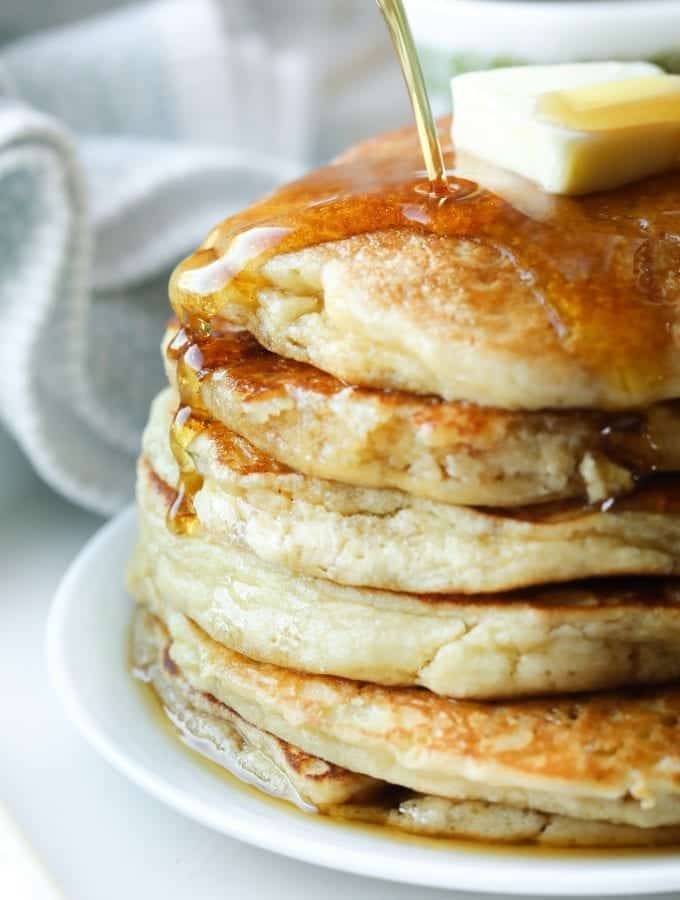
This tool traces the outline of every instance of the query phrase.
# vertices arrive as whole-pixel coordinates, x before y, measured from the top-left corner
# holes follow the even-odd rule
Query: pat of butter
[[[536,107],[537,116],[568,128],[585,131],[596,131],[680,122],[680,76],[660,75],[650,75],[559,91],[546,92],[538,97]]]
[[[649,63],[610,63],[520,67],[463,74],[452,79],[454,114],[453,138],[456,148],[535,181],[547,192],[578,195],[612,188],[680,166],[680,77],[665,75],[659,67]]]

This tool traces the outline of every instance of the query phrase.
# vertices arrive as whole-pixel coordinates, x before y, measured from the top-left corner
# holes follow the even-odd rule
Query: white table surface
[[[46,615],[54,589],[67,564],[101,521],[67,504],[39,482],[8,437],[0,429],[0,696],[2,700],[0,732],[0,796],[68,900],[204,900],[286,898],[429,900],[453,895],[438,891],[388,884],[333,872],[276,856],[208,831],[161,805],[117,774],[87,746],[65,718],[47,682],[43,648]]]

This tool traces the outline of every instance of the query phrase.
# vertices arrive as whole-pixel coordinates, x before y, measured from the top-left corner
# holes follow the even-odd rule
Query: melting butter
[[[587,63],[570,65],[530,66],[470,73],[452,79],[455,127],[453,132],[456,148],[528,178],[550,193],[579,195],[618,187],[680,166],[680,77],[667,75],[651,63]]]
[[[601,83],[565,90],[545,93],[538,98],[536,109],[539,116],[564,127],[585,131],[598,131],[680,123],[680,77],[663,74]]]

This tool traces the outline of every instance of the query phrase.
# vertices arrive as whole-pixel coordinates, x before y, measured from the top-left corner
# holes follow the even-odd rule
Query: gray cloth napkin
[[[172,0],[127,8],[114,14],[20,42],[0,52],[0,358],[2,365],[0,416],[47,482],[71,499],[98,512],[112,513],[131,497],[135,454],[150,398],[163,382],[158,344],[168,312],[166,286],[170,267],[199,241],[212,224],[298,172],[301,147],[282,139],[262,143],[278,153],[264,156],[231,139],[237,126],[238,72],[242,89],[259,96],[269,91],[269,106],[301,124],[300,134],[311,111],[298,84],[306,78],[303,59],[266,53],[256,39],[229,40],[217,5],[210,0]],[[268,122],[274,136],[281,124]]]

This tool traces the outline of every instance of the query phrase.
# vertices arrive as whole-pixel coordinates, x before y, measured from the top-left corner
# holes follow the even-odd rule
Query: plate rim
[[[70,563],[57,588],[48,615],[45,639],[48,678],[68,717],[80,734],[111,766],[143,790],[186,817],[225,835],[286,857],[348,873],[416,886],[526,896],[623,896],[659,894],[680,890],[680,856],[597,859],[582,857],[569,860],[564,851],[532,860],[527,850],[513,858],[511,848],[505,858],[502,849],[492,855],[483,848],[450,849],[450,853],[391,840],[387,837],[362,834],[360,842],[346,841],[350,831],[334,824],[310,819],[310,831],[318,830],[318,836],[296,833],[305,830],[293,816],[289,816],[291,827],[278,828],[272,823],[264,830],[256,815],[247,821],[240,810],[228,815],[225,808],[211,810],[173,784],[170,778],[151,770],[101,728],[89,710],[69,670],[69,658],[64,637],[72,607],[76,605],[82,573],[112,545],[121,542],[131,544],[136,530],[136,510],[132,504],[97,530]],[[271,811],[263,799],[259,812],[266,818]],[[409,863],[408,868],[394,868],[399,859]],[[149,728],[159,729],[149,716]],[[526,876],[530,866],[536,878]],[[120,584],[121,595],[126,594],[124,584]],[[222,790],[230,790],[222,781]]]

